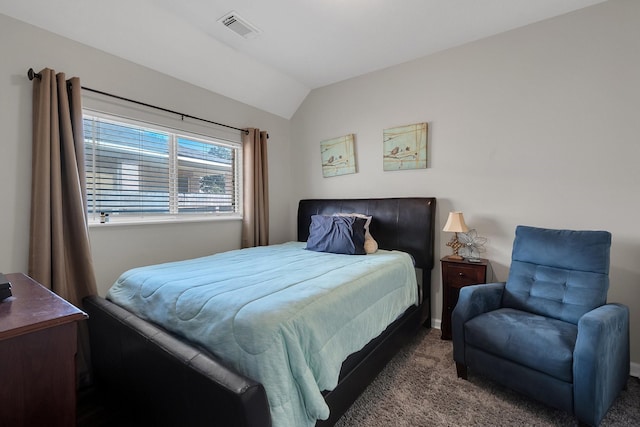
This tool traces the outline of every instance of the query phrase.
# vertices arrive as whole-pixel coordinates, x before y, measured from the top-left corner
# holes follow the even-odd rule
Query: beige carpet
[[[411,344],[407,345],[389,364],[338,422],[335,427],[360,427],[473,426],[572,426],[578,423],[568,414],[545,406],[470,373],[468,382],[457,377],[453,360],[451,342],[440,340],[440,331],[435,329],[423,329]],[[615,426],[640,426],[640,380],[630,376],[627,389],[620,394],[601,424],[602,427]]]

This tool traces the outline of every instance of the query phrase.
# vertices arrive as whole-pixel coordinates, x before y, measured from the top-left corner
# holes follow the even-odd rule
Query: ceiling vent
[[[220,22],[228,28],[237,34],[245,38],[249,39],[257,36],[261,32],[258,28],[251,24],[247,21],[239,16],[235,11],[231,11],[217,21]]]

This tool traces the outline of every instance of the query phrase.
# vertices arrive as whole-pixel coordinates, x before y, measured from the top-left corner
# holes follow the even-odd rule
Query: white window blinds
[[[200,216],[239,214],[239,185],[241,148],[240,144],[200,136],[186,135],[178,131],[122,119],[85,114],[84,119],[85,153],[87,182],[88,212],[92,221],[107,217],[111,220],[139,218],[165,218],[199,215]]]

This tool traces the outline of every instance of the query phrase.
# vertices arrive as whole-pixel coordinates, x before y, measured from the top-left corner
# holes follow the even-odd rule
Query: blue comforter
[[[414,268],[410,256],[402,252],[381,250],[374,254],[359,256],[342,255],[305,250],[305,243],[290,242],[285,244],[231,251],[195,259],[138,268],[125,272],[109,290],[107,298],[141,317],[156,323],[203,346],[240,372],[260,382],[266,387],[274,427],[292,427],[311,426],[319,419],[326,419],[330,412],[320,392],[336,387],[342,362],[350,354],[360,349],[381,332],[410,306],[417,303],[417,287]]]

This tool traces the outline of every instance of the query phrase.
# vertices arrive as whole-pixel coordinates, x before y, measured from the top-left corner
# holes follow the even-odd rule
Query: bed
[[[133,314],[137,310],[126,305],[129,295],[119,300],[126,309],[106,299],[93,296],[86,299],[84,308],[88,312],[93,368],[96,385],[120,397],[132,407],[136,419],[156,425],[270,426],[272,413],[267,391],[274,397],[271,379],[263,383],[250,377],[260,378],[260,369],[252,376],[229,361],[223,362],[222,348],[228,345],[220,343],[218,349],[198,340],[198,333],[191,340],[183,333],[171,332],[155,323],[153,316]],[[372,217],[370,229],[381,251],[373,257],[345,257],[372,262],[400,250],[406,258],[410,258],[422,277],[417,301],[397,316],[393,315],[384,331],[367,343],[363,342],[363,348],[349,355],[339,369],[338,384],[322,392],[321,397],[330,410],[328,419],[318,421],[316,425],[333,425],[404,343],[422,325],[430,326],[430,280],[433,258],[435,198],[392,198],[388,199],[317,199],[300,201],[298,208],[298,242],[307,242],[313,215],[330,215],[342,212],[358,212]],[[274,249],[281,250],[304,250],[304,244],[292,242],[282,245],[274,245]],[[281,415],[273,412],[276,425],[283,425]],[[263,249],[257,248],[250,252],[252,257]],[[275,281],[265,276],[265,285]],[[259,337],[251,336],[256,343],[261,342]],[[154,279],[145,278],[145,286]],[[324,313],[325,318],[332,318],[332,314]],[[154,288],[146,294],[157,294]],[[193,289],[200,289],[195,280]],[[368,293],[361,292],[364,301]],[[180,289],[177,294],[183,295],[185,291]],[[338,306],[339,299],[331,305]]]

